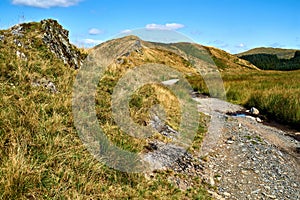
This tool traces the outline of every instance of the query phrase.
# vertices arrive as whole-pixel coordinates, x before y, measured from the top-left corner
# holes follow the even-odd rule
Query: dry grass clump
[[[299,129],[300,119],[300,105],[299,101],[300,97],[300,87],[299,83],[300,75],[300,70],[290,71],[286,72],[280,71],[252,71],[240,73],[238,72],[231,72],[223,73],[223,79],[227,92],[227,100],[250,107],[254,106],[261,110],[264,115],[281,123],[290,125],[294,128]]]

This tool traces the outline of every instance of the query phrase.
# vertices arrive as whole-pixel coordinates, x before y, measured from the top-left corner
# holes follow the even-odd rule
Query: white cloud
[[[232,46],[231,51],[231,53],[236,54],[234,53],[239,53],[249,49],[245,43],[242,43]]]
[[[12,0],[12,4],[19,5],[29,6],[34,7],[44,8],[57,7],[67,7],[72,6],[78,4],[78,3],[83,0]]]
[[[173,23],[167,23],[163,25],[161,24],[156,24],[152,23],[154,24],[148,24],[146,25],[146,29],[153,30],[176,30],[184,27],[184,25],[183,24]]]
[[[92,35],[98,35],[102,33],[103,31],[96,28],[93,28],[89,30],[89,34]]]
[[[243,43],[239,43],[241,44],[235,45],[235,48],[242,49],[246,49],[247,47],[247,45]]]
[[[80,40],[76,40],[75,43],[77,46],[82,47],[87,47],[87,48],[95,46],[103,42],[102,40],[88,39],[82,39]]]
[[[132,33],[132,30],[128,29],[124,30],[119,33],[125,34],[129,34]]]
[[[247,46],[243,43],[239,43],[241,44],[237,45],[237,47],[241,48],[245,48]]]
[[[103,42],[102,40],[88,39],[84,39],[82,40],[85,44],[92,45],[99,44]]]

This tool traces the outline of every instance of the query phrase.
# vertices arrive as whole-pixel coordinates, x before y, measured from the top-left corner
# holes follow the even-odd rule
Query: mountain
[[[262,47],[258,47],[260,48],[256,48],[248,50],[248,51],[237,54],[235,55],[239,57],[240,57],[248,55],[263,54],[275,55],[280,59],[289,59],[294,57],[295,53],[298,50],[294,49],[284,49],[280,48]]]
[[[120,38],[106,42],[97,46],[96,48],[106,45],[115,46],[109,43],[122,43],[124,47],[129,42],[136,42],[136,48],[140,48],[140,50],[144,52],[139,57],[139,62],[135,63],[144,62],[154,61],[150,55],[157,58],[156,61],[162,62],[166,59],[172,59],[173,56],[175,60],[179,59],[174,57],[182,57],[180,64],[184,64],[181,62],[188,62],[190,56],[197,58],[206,60],[208,62],[212,62],[217,66],[220,71],[227,70],[236,70],[259,69],[249,62],[245,60],[241,59],[234,55],[230,54],[223,50],[194,43],[178,42],[180,43],[169,43],[169,44],[144,41],[139,38],[135,36],[125,36],[127,37]],[[130,55],[129,50],[126,54]],[[167,54],[171,54],[170,55],[166,57]],[[170,61],[164,61],[168,63]],[[134,56],[134,54],[131,55]]]

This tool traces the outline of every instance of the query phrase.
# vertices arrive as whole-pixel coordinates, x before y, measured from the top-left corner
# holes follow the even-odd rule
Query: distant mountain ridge
[[[300,69],[300,61],[299,57],[300,53],[300,50],[290,49],[268,48],[256,48],[243,53],[237,54],[239,58],[241,58],[247,60],[259,68],[265,70],[295,70]]]
[[[280,59],[289,59],[293,58],[295,53],[298,50],[296,49],[285,49],[281,48],[263,47],[259,47],[257,48],[251,49],[247,51],[237,54],[236,55],[236,56],[241,57],[246,55],[263,54],[268,54],[275,55]]]

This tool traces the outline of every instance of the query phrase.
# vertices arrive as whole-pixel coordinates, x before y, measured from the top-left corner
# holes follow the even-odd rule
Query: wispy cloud
[[[21,5],[35,7],[43,8],[58,7],[67,7],[72,6],[78,4],[78,3],[83,0],[12,0],[12,4],[17,5]]]
[[[183,24],[173,23],[167,23],[163,25],[164,24],[156,24],[152,23],[154,24],[148,24],[144,27],[146,27],[146,29],[153,30],[175,30],[183,28],[184,26]]]
[[[234,47],[241,49],[246,49],[247,48],[246,44],[242,43],[239,44]]]
[[[75,43],[75,44],[81,47],[92,47],[97,45],[103,42],[102,40],[91,39],[87,38],[89,39],[85,39],[77,40]]]
[[[89,30],[89,34],[92,35],[98,35],[102,33],[103,33],[103,31],[96,28],[92,28]]]
[[[276,48],[280,48],[286,46],[284,45],[283,45],[277,42],[273,43],[268,45],[268,46]]]
[[[198,30],[194,30],[190,32],[192,35],[202,35],[203,33],[203,32]]]
[[[122,31],[119,33],[124,34],[128,34],[132,33],[132,30],[128,29]]]
[[[215,46],[221,48],[225,48],[229,46],[228,44],[221,40],[216,40],[208,42],[209,45]]]
[[[220,40],[213,40],[215,41],[210,41],[209,44],[224,44],[224,41]]]
[[[233,46],[236,48],[242,50],[243,49],[247,49],[247,45],[244,43],[240,43],[240,44]]]
[[[84,39],[83,41],[87,44],[91,44],[91,45],[95,44],[99,44],[103,42],[102,40],[88,39]]]
[[[237,53],[244,52],[244,51],[249,49],[245,43],[241,43],[234,45],[230,45],[230,47],[228,47],[230,51],[230,53],[234,54]]]

